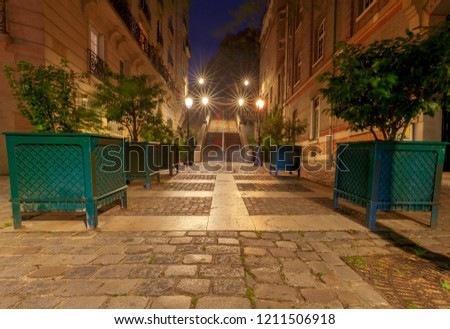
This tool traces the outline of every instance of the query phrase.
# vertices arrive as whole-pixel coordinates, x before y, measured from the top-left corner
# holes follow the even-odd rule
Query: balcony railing
[[[106,76],[108,69],[106,62],[102,59],[94,52],[90,49],[88,49],[88,71],[91,75],[92,74],[100,79],[104,78]]]
[[[138,43],[140,47],[150,60],[155,68],[161,76],[167,85],[170,90],[174,90],[175,86],[173,81],[168,70],[164,64],[162,58],[158,53],[155,47],[147,38],[143,30],[139,26],[137,22],[130,12],[128,8],[127,2],[122,0],[109,0],[110,3],[119,16],[122,20],[125,25]]]
[[[140,3],[140,8],[143,12],[145,16],[150,23],[151,20],[151,13],[146,1],[147,0],[141,0]]]
[[[0,0],[0,33],[6,34],[4,33],[8,32],[6,30],[6,0]]]

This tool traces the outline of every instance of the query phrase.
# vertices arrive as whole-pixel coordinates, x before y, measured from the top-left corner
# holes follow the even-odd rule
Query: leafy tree
[[[423,114],[432,116],[445,105],[445,100],[450,91],[450,21],[429,30],[427,34],[415,33],[408,31],[405,37],[400,37],[374,42],[367,47],[353,44],[339,44],[339,51],[332,57],[336,72],[328,72],[319,77],[319,81],[327,83],[326,88],[321,89],[322,94],[327,97],[332,106],[327,112],[348,122],[351,130],[355,131],[369,129],[377,140],[377,128],[385,140],[403,139],[407,128],[414,119]]]
[[[237,10],[230,11],[231,21],[221,28],[215,31],[214,30],[214,35],[219,36],[228,33],[245,24],[252,28],[257,28],[260,26],[264,11],[266,9],[268,1],[266,0],[247,0],[242,2],[239,6]]]
[[[288,119],[284,122],[285,136],[287,144],[295,144],[296,138],[306,132],[307,125],[307,121],[296,118],[297,119]]]
[[[99,113],[91,109],[88,109],[76,103],[77,96],[78,82],[84,77],[69,69],[67,60],[61,60],[61,67],[56,67],[51,65],[35,67],[34,65],[26,61],[20,61],[15,69],[7,65],[3,69],[15,97],[18,101],[18,107],[23,116],[30,122],[36,131],[41,132],[79,132],[86,129],[93,130],[98,130],[101,126],[101,119]]]
[[[205,69],[210,75],[208,75],[208,85],[214,86],[214,93],[216,96],[229,98],[231,96],[236,94],[236,90],[241,84],[244,77],[254,77],[250,87],[244,88],[257,93],[258,80],[259,74],[259,29],[248,28],[235,34],[227,34],[220,44],[216,54],[207,64]]]
[[[168,144],[172,143],[175,137],[175,133],[172,127],[172,122],[165,123],[163,120],[162,115],[160,111],[158,111],[156,119],[154,123],[149,125],[145,126],[141,135],[144,140],[150,141],[154,141],[159,142],[163,144]]]
[[[261,130],[263,135],[270,137],[273,142],[277,145],[281,145],[285,141],[290,144],[296,143],[295,142],[296,137],[304,133],[305,133],[307,125],[305,121],[297,119],[293,121],[289,119],[285,120],[282,109],[276,104],[261,123]]]
[[[276,104],[261,123],[261,131],[263,135],[270,136],[272,141],[277,145],[280,145],[283,140],[284,136],[284,121],[283,112],[281,108]]]
[[[157,105],[163,101],[162,97],[164,92],[160,85],[151,83],[149,76],[144,75],[130,76],[128,77],[123,75],[110,73],[105,79],[103,83],[96,86],[97,90],[96,96],[98,105],[103,106],[106,110],[105,116],[108,120],[120,123],[128,131],[131,141],[137,142],[145,130],[150,126],[154,124],[159,125],[156,109]]]

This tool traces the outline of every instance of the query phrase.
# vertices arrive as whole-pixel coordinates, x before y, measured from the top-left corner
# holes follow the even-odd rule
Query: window
[[[6,22],[7,18],[6,5],[5,1],[0,1],[0,33],[6,33],[7,31],[7,26]]]
[[[295,22],[295,24],[296,30],[302,22],[303,20],[303,5],[299,2],[297,2],[296,7]]]
[[[358,16],[362,15],[375,1],[376,0],[358,0],[358,9],[357,7],[358,12]]]
[[[282,98],[281,95],[281,74],[278,74],[277,83],[277,97],[276,104],[279,104]]]
[[[122,75],[127,76],[129,73],[129,67],[128,62],[122,59],[120,59],[119,70],[120,75]]]
[[[162,23],[159,19],[157,22],[157,41],[162,47],[164,43],[162,33]]]
[[[103,36],[100,35],[94,28],[90,27],[90,36],[89,34],[90,42],[90,48],[89,48],[93,54],[101,58],[104,58],[104,48],[103,43],[104,45],[103,39],[104,41]]]
[[[279,14],[279,20],[281,21],[286,19],[286,10],[284,9],[280,11]]]
[[[97,32],[93,29],[91,27],[90,34],[90,48],[93,53],[98,56],[99,54],[99,38]]]
[[[310,128],[311,126],[310,135],[310,139],[313,140],[318,140],[320,136],[320,123],[319,119],[320,113],[320,100],[319,96],[316,96],[312,102],[311,117],[311,123]]]
[[[299,82],[301,80],[302,62],[302,51],[300,51],[297,57],[297,63],[295,73],[295,83]]]
[[[281,50],[285,49],[285,39],[280,39],[279,42],[279,50]]]
[[[316,62],[320,60],[324,55],[325,39],[325,20],[322,20],[322,21],[317,30],[317,34],[316,39],[317,37],[316,50],[316,56],[315,60]]]
[[[104,39],[94,28],[90,27],[89,30],[89,43],[88,56],[87,61],[88,59],[88,72],[100,78],[104,76],[106,72],[107,68],[106,62],[104,60]]]
[[[173,67],[174,65],[173,57],[172,56],[171,47],[169,47],[167,55],[168,59],[167,60],[169,64],[169,65]]]

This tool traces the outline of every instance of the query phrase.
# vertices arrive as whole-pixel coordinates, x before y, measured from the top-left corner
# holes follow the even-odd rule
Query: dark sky
[[[213,57],[223,36],[212,36],[215,31],[223,27],[232,20],[232,16],[229,14],[230,10],[234,10],[238,9],[240,4],[245,0],[192,0],[190,11],[190,19],[189,23],[190,27],[191,58],[189,63],[191,73],[198,69],[207,62],[209,58]],[[240,26],[237,30],[247,27],[245,26]]]

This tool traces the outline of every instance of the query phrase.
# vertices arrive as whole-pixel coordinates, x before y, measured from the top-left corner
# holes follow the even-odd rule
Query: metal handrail
[[[105,61],[101,58],[93,51],[90,49],[88,49],[88,72],[92,74],[93,74],[99,78],[103,78],[106,74],[108,69],[108,67]]]

